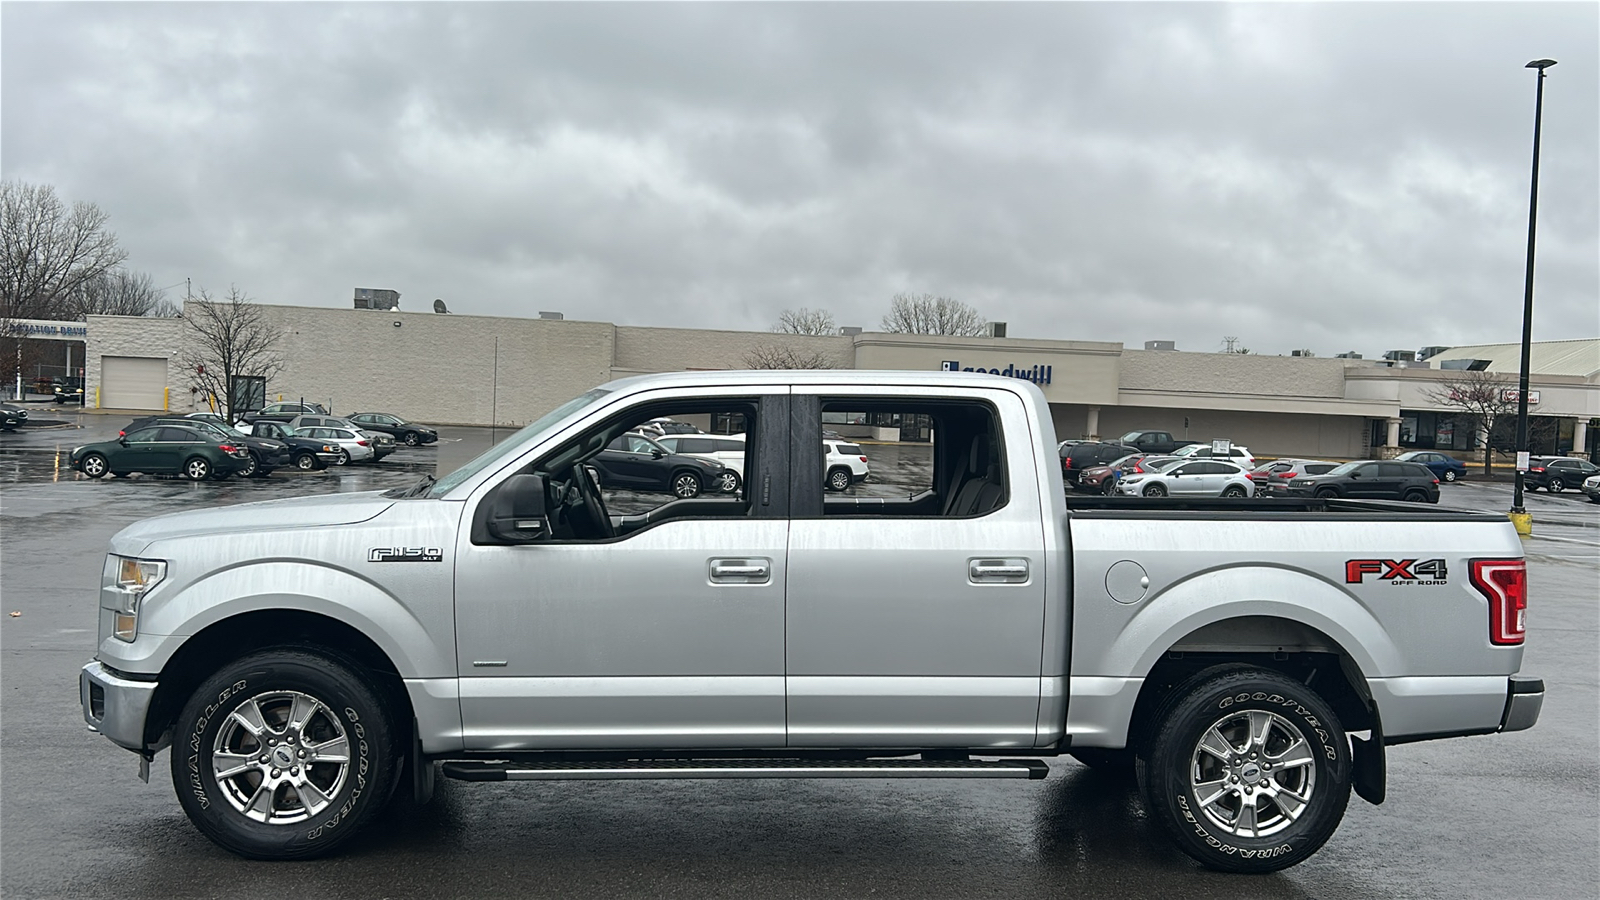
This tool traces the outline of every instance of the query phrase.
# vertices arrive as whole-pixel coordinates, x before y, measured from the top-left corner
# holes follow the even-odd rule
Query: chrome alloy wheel
[[[291,690],[257,694],[236,706],[216,734],[211,759],[212,771],[221,792],[234,809],[252,820],[271,825],[285,825],[304,821],[321,812],[341,790],[350,770],[350,745],[344,728],[331,709],[312,696]]]
[[[1315,762],[1311,746],[1296,725],[1275,713],[1250,709],[1222,717],[1204,732],[1190,760],[1190,785],[1209,823],[1235,836],[1249,838],[1267,837],[1292,825],[1312,799],[1316,787]]]

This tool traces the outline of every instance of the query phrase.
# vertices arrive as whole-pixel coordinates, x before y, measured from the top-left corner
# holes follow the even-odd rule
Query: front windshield
[[[1119,439],[1119,441],[1125,443],[1131,443],[1143,434],[1143,432],[1136,431],[1132,431],[1122,435]]]
[[[554,426],[608,394],[609,390],[596,388],[569,401],[531,423],[435,483],[427,496],[434,498],[444,497],[453,489],[479,472],[487,468],[534,436]]]
[[[1396,460],[1401,461],[1409,461],[1417,458],[1421,455],[1421,451],[1411,451],[1395,457]]]

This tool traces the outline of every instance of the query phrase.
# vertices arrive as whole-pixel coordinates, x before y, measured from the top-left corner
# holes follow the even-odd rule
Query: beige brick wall
[[[690,369],[741,369],[750,367],[744,358],[754,349],[763,346],[787,348],[804,355],[820,354],[837,368],[852,368],[855,361],[854,344],[849,336],[809,336],[755,332],[658,328],[616,327],[615,366],[617,377],[652,372],[679,371]]]
[[[175,411],[187,412],[194,409],[186,380],[179,361],[184,325],[183,320],[175,318],[114,316],[91,315],[87,317],[88,334],[85,340],[84,378],[86,407],[95,408],[100,394],[102,357],[165,357],[167,361],[167,379],[169,394],[169,408]]]
[[[1122,390],[1154,390],[1171,391],[1193,389],[1233,393],[1302,397],[1344,398],[1344,361],[1336,358],[1312,358],[1133,350],[1123,350],[1120,386]]]
[[[267,384],[268,399],[299,399],[327,403],[336,414],[380,410],[428,424],[525,424],[567,400],[610,379],[615,328],[610,323],[264,305],[269,318],[281,326],[284,369]]]

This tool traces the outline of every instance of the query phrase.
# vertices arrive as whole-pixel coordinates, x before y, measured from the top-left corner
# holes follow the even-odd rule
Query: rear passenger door
[[[870,389],[829,390],[795,387],[791,420],[792,492],[785,631],[789,747],[1003,747],[1033,747],[1039,708],[1044,606],[1044,535],[1029,425],[1021,400],[1009,392],[973,390],[914,396],[875,396]],[[821,422],[853,421],[852,412],[932,415],[934,443],[864,446],[875,478],[845,495],[823,491]],[[1029,454],[1015,461],[1006,457],[1009,447]]]

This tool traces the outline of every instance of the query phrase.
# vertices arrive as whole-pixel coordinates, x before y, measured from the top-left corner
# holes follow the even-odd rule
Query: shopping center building
[[[1502,374],[1514,386],[1519,363],[1516,344],[1449,348],[1422,360],[1293,356],[1288,357],[1186,352],[1154,340],[1143,350],[1112,342],[1006,337],[942,337],[867,332],[815,337],[758,332],[638,327],[552,317],[511,318],[356,309],[262,305],[263,317],[280,332],[277,348],[283,365],[271,378],[237,385],[238,394],[258,403],[301,398],[322,403],[336,413],[385,411],[430,424],[524,424],[586,389],[616,378],[655,372],[750,368],[757,360],[804,359],[841,369],[982,371],[1033,381],[1050,401],[1059,438],[1113,437],[1134,429],[1160,429],[1194,441],[1227,438],[1261,456],[1360,458],[1413,447],[1437,447],[1467,458],[1480,437],[1469,427],[1455,427],[1459,415],[1441,389],[1473,369]],[[213,400],[194,385],[188,366],[194,339],[183,318],[89,316],[81,340],[86,406],[130,411],[207,409]],[[1530,390],[1536,452],[1594,452],[1600,431],[1600,338],[1535,343]],[[880,438],[927,439],[914,422],[855,422]]]

